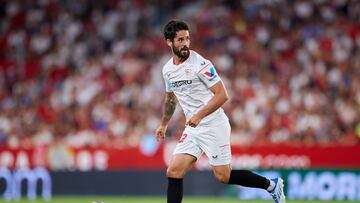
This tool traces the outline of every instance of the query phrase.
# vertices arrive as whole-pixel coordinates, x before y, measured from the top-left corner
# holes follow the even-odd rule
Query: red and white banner
[[[94,170],[142,169],[165,169],[176,143],[169,143],[162,145],[151,153],[144,152],[141,148],[112,149],[98,148],[84,148],[76,149],[67,147],[63,148],[46,147],[27,149],[12,149],[4,147],[0,147],[0,167],[10,168],[43,166],[53,170],[79,170],[83,171]],[[272,168],[276,169],[285,168],[299,169],[304,168],[322,168],[343,169],[347,168],[356,169],[360,169],[360,146],[355,146],[347,147],[343,146],[321,147],[298,147],[282,146],[260,147],[249,147],[245,148],[237,146],[232,146],[232,162],[233,168],[248,168],[267,169]],[[209,169],[208,159],[204,156],[196,163],[195,168],[200,169]]]

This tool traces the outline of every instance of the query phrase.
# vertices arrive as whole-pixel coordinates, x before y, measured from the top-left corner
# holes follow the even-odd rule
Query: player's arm
[[[175,96],[173,92],[166,92],[163,108],[163,113],[160,126],[158,128],[156,131],[156,137],[159,141],[159,139],[164,139],[168,124],[176,108],[177,102],[176,96]]]
[[[177,101],[176,97],[173,92],[166,92],[164,104],[163,109],[163,115],[161,121],[161,125],[163,126],[167,126],[176,108]]]
[[[188,121],[187,122],[186,124],[192,127],[196,127],[200,122],[203,118],[212,113],[222,106],[229,98],[228,94],[224,85],[222,81],[221,80],[211,87],[210,88],[214,95],[210,101]]]

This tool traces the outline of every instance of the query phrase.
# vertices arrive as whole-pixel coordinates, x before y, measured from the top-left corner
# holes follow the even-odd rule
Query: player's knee
[[[222,183],[227,184],[229,180],[229,177],[224,174],[220,174],[222,175],[216,175],[217,180]]]
[[[184,171],[177,168],[171,167],[170,166],[167,170],[167,177],[176,178],[183,178],[185,174],[185,172]]]
[[[230,174],[223,172],[215,172],[215,176],[218,181],[222,183],[227,184],[229,180],[230,176]]]

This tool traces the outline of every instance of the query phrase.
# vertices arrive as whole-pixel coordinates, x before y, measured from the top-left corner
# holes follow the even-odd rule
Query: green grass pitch
[[[118,197],[86,196],[77,197],[53,197],[50,203],[91,203],[95,201],[101,201],[105,203],[166,203],[166,199],[163,197]],[[214,197],[184,197],[183,203],[271,203],[274,202],[269,200],[255,201],[242,201],[235,199],[230,199]],[[32,201],[23,199],[19,201],[11,201],[9,202],[24,203],[42,203],[46,202],[42,200]],[[288,200],[287,203],[324,203],[325,201],[294,201]],[[337,203],[341,202],[346,203],[351,203],[351,201],[327,201],[325,202],[332,203]],[[1,198],[0,202],[2,202]]]

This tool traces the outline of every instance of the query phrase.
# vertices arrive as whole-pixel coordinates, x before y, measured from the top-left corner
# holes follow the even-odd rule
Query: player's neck
[[[174,54],[173,55],[173,64],[178,65],[182,63],[188,59],[190,55],[190,52],[185,58],[181,58]]]

